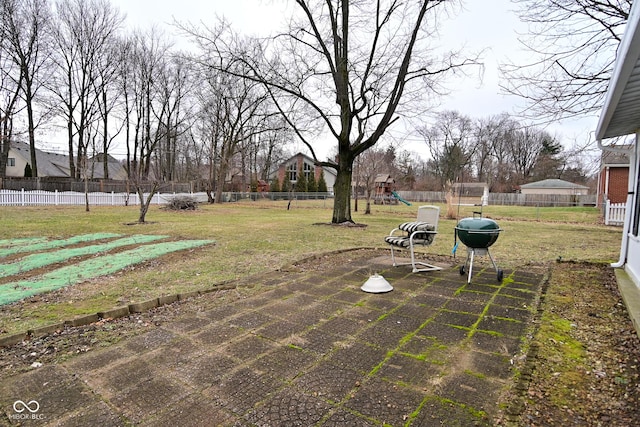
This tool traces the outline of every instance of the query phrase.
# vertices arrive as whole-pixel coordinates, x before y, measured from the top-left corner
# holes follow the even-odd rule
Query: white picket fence
[[[100,205],[116,206],[135,205],[139,205],[140,201],[137,193],[117,193],[113,192],[109,193],[92,192],[86,194],[82,192],[65,192],[53,191],[55,192],[37,190],[31,191],[0,190],[0,206],[9,206],[60,205],[84,205],[88,196],[89,205],[95,206]],[[187,195],[201,202],[207,202],[207,197],[206,193],[157,193],[153,195],[152,204],[162,205],[167,203],[176,196]],[[145,199],[148,195],[149,194],[145,194]]]
[[[605,225],[617,225],[621,226],[624,224],[626,208],[626,203],[612,203],[608,200],[606,200],[605,203],[604,215],[605,219]]]

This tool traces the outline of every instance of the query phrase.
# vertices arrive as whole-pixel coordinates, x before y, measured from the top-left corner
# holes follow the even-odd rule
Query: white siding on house
[[[16,160],[15,161],[13,166],[7,165],[6,172],[6,177],[24,177],[24,173],[27,162],[23,157],[18,155],[11,149],[9,151],[8,158],[12,158]]]
[[[630,183],[629,190],[634,192],[630,205],[631,211],[629,216],[630,218],[629,230],[627,238],[627,258],[625,266],[625,270],[629,273],[636,285],[640,288],[640,194],[638,194],[640,191],[640,145],[638,141],[640,134],[636,134],[636,144],[634,148],[635,152],[635,167],[631,168],[634,176],[630,176]]]

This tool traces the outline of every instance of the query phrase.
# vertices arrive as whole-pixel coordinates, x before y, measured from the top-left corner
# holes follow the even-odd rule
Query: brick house
[[[628,153],[607,151],[603,151],[601,157],[598,185],[598,194],[597,203],[600,207],[607,199],[612,203],[625,203],[627,199],[629,172],[629,157]],[[621,146],[621,149],[629,146]]]
[[[284,161],[275,172],[271,174],[270,179],[271,180],[277,177],[280,184],[284,181],[285,175],[287,173],[292,186],[296,183],[298,178],[298,174],[301,170],[307,179],[308,180],[312,173],[316,182],[317,182],[322,174],[324,174],[324,179],[327,185],[328,192],[332,193],[336,178],[336,171],[330,168],[318,166],[315,165],[312,158],[302,153],[298,153],[285,161]]]

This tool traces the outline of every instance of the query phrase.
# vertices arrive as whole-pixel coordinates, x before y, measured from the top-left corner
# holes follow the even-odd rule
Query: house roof
[[[374,182],[377,183],[393,183],[395,182],[393,178],[392,178],[390,174],[378,174],[376,177]]]
[[[520,188],[531,189],[579,189],[589,188],[583,185],[572,183],[564,180],[558,179],[547,179],[539,181],[521,185]]]
[[[595,136],[598,141],[605,139],[632,134],[640,128],[640,17],[640,2],[633,2],[622,40],[618,48],[616,62],[605,97],[605,101],[596,130]]]
[[[36,148],[36,158],[38,171],[38,175],[44,177],[51,177],[66,178],[70,177],[69,160],[69,156],[63,154],[47,152]],[[118,161],[111,156],[107,156],[107,165],[110,179],[119,180],[127,180],[127,175],[126,171]],[[22,156],[27,162],[31,163],[29,144],[24,142],[12,141],[11,148],[16,155]],[[97,157],[89,161],[89,168],[93,169],[91,175],[95,178],[99,179],[104,178],[103,162],[94,160],[97,158],[101,159],[105,156]]]
[[[488,187],[488,183],[484,182],[467,182],[459,183],[461,182],[457,182],[452,185],[455,188],[463,187],[464,188],[483,188]]]
[[[38,166],[38,175],[42,176],[57,177],[69,177],[69,161],[67,156],[60,154],[45,152],[36,148],[36,159]],[[29,164],[31,161],[30,148],[28,143],[23,142],[11,141],[11,148],[16,154],[22,156]]]

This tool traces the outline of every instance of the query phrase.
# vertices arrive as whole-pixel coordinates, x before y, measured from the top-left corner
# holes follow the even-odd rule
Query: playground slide
[[[393,191],[391,193],[393,196],[394,197],[401,202],[407,205],[407,206],[411,206],[411,203],[402,198],[397,192]]]

